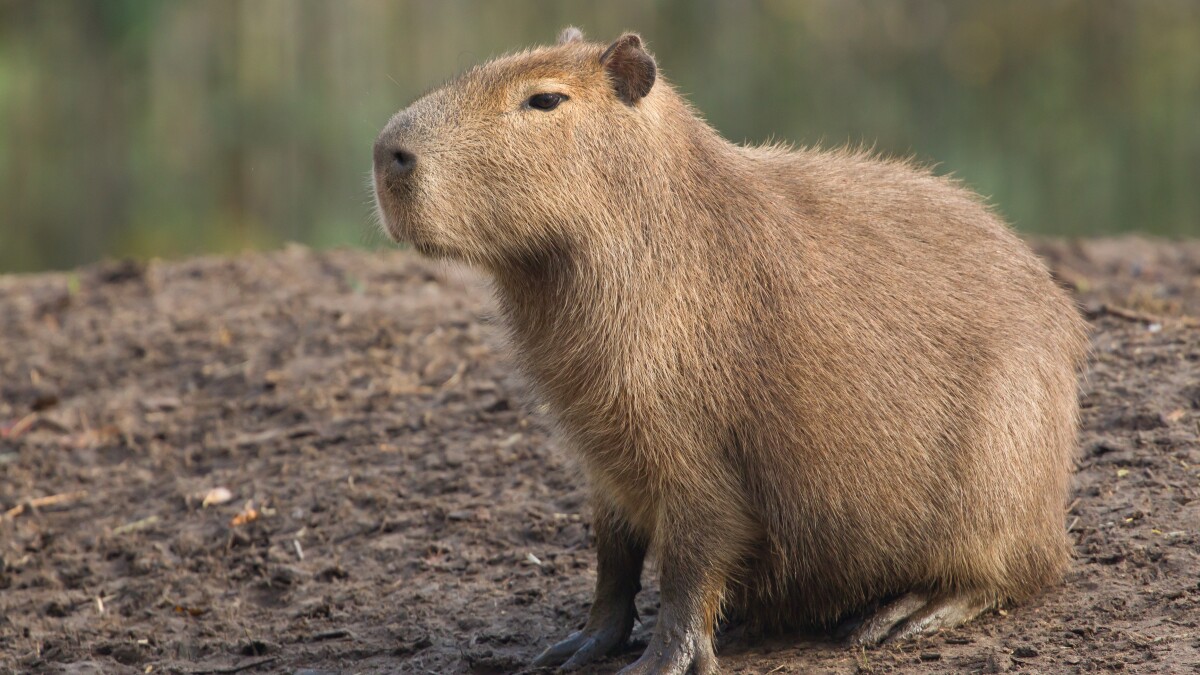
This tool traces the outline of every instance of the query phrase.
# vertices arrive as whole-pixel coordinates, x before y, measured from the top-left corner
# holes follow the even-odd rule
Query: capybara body
[[[591,485],[598,568],[596,599],[585,628],[544,652],[537,663],[578,666],[613,649],[628,637],[643,559],[649,549],[658,567],[663,602],[652,643],[628,672],[713,672],[713,626],[721,613],[760,623],[826,625],[863,615],[848,627],[860,642],[901,638],[961,622],[1000,602],[1022,599],[1059,577],[1069,557],[1063,516],[1077,430],[1077,376],[1087,341],[1079,313],[1031,251],[971,192],[908,162],[884,160],[865,152],[738,146],[720,138],[662,78],[636,35],[627,35],[605,48],[567,30],[557,45],[501,58],[470,71],[394,116],[375,145],[375,183],[381,216],[390,232],[427,255],[465,261],[490,272],[518,361],[583,465]]]

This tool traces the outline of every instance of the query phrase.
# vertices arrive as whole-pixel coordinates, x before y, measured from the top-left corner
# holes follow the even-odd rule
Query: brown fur
[[[765,623],[827,623],[902,593],[968,594],[987,604],[1024,598],[1059,577],[1069,557],[1063,520],[1077,427],[1076,373],[1085,356],[1085,326],[1072,302],[1028,248],[971,192],[908,162],[882,159],[865,152],[737,146],[723,139],[651,68],[649,89],[640,39],[624,57],[572,34],[554,46],[506,56],[474,69],[394,116],[379,139],[382,148],[405,147],[417,157],[414,174],[399,179],[377,168],[375,188],[388,231],[430,255],[469,262],[491,273],[519,361],[584,465],[594,493],[598,537],[601,548],[601,594],[605,592],[605,551],[656,551],[664,585],[664,617],[698,615],[705,633],[723,609]],[[521,103],[539,91],[570,96],[554,111],[530,110]]]

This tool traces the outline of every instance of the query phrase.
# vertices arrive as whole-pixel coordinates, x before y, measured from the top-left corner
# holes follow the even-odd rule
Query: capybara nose
[[[398,149],[392,152],[391,160],[393,169],[399,173],[403,174],[411,171],[415,165],[416,161],[415,155],[408,151],[403,149]]]
[[[412,172],[417,160],[415,154],[400,146],[380,140],[376,142],[374,150],[374,159],[376,171],[395,176],[402,177]]]

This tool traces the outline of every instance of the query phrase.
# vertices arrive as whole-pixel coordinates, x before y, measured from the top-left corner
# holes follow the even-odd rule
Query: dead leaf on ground
[[[113,443],[121,437],[121,431],[116,425],[104,425],[106,426],[87,430],[75,435],[68,440],[68,445],[76,449],[86,449],[93,448]]]
[[[202,508],[206,508],[210,506],[223,504],[233,499],[233,493],[225,487],[217,487],[207,491],[204,496],[202,502]]]
[[[258,510],[254,508],[253,500],[247,501],[242,511],[235,516],[230,523],[232,527],[238,527],[258,519],[260,515]]]
[[[146,412],[169,412],[178,409],[182,404],[181,399],[175,396],[152,396],[143,398],[139,402],[140,407]]]

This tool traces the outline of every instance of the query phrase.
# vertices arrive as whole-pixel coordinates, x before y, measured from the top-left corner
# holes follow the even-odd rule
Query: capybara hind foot
[[[942,629],[955,627],[971,620],[987,609],[993,606],[994,602],[972,594],[958,594],[960,595],[939,596],[932,599],[922,608],[908,617],[904,622],[894,628],[884,641],[891,643],[905,641],[921,635],[932,634]]]
[[[956,626],[970,620],[989,607],[992,603],[974,594],[931,595],[920,593],[908,593],[880,607],[855,627],[849,634],[849,642],[858,645],[871,645],[904,641],[921,635],[930,634],[942,629]]]

